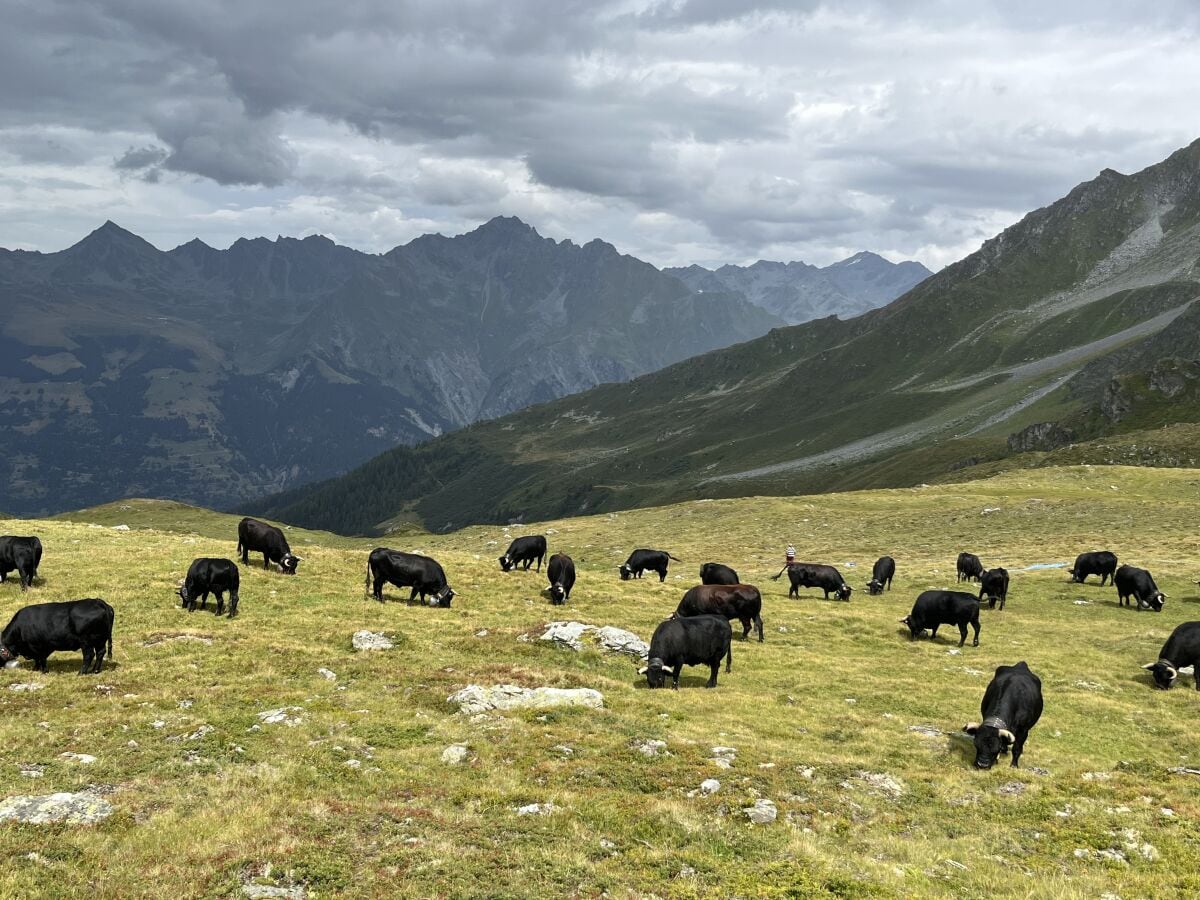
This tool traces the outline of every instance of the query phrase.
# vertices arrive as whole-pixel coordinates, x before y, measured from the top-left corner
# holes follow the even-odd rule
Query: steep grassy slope
[[[292,542],[306,558],[296,579],[244,569],[241,616],[233,622],[176,608],[173,584],[193,555],[232,555],[235,519],[176,505],[128,502],[57,521],[2,521],[0,532],[40,532],[46,545],[42,582],[24,598],[11,583],[0,587],[0,618],[25,602],[99,595],[117,608],[116,660],[100,677],[76,678],[77,656],[56,656],[46,677],[21,670],[0,673],[0,797],[96,786],[117,809],[112,819],[95,827],[0,826],[0,896],[228,896],[247,880],[305,884],[317,896],[864,896],[1001,897],[1192,896],[1200,887],[1200,779],[1171,767],[1200,768],[1193,732],[1200,696],[1188,687],[1155,692],[1138,664],[1152,661],[1170,629],[1200,611],[1195,527],[1200,471],[1117,468],[1039,469],[967,484],[833,495],[698,502],[507,529],[491,526],[395,542],[441,558],[459,594],[452,610],[374,604],[361,596],[367,542],[292,530]],[[727,562],[765,590],[766,643],[735,644],[733,671],[707,692],[698,670],[688,670],[679,693],[646,691],[628,658],[554,648],[535,639],[546,622],[560,618],[623,626],[647,637],[708,558]],[[948,640],[909,642],[897,622],[922,588],[953,585],[953,559],[964,548],[1014,573],[1008,608],[982,612],[981,646],[960,651]],[[1043,678],[1047,706],[1019,768],[977,772],[958,728],[973,717],[993,668],[1022,658]],[[795,601],[765,575],[776,570],[787,540],[806,558],[835,563],[860,590],[874,557],[888,551],[899,561],[895,588],[885,597],[826,603],[811,591]],[[1026,569],[1104,546],[1155,572],[1169,599],[1161,615],[1119,609],[1112,588],[1069,585],[1062,569]],[[605,695],[605,709],[463,717],[445,699],[468,683],[596,687]],[[537,530],[577,559],[581,579],[567,608],[550,608],[536,574],[502,574],[494,561],[511,535]],[[617,581],[615,567],[634,546],[665,546],[682,558],[666,583]],[[354,654],[349,638],[360,627],[402,634],[394,652]],[[776,823],[752,827],[740,811],[761,797],[778,804]],[[258,713],[287,705],[296,726],[260,724]],[[449,767],[440,757],[452,742],[469,745],[468,763]],[[516,807],[550,801],[559,809],[547,816],[519,816]],[[667,754],[649,759],[634,748],[642,740],[664,740]],[[710,762],[715,746],[737,748],[730,770]],[[722,784],[713,796],[688,795],[713,776]],[[66,751],[96,755],[90,767],[62,759]],[[44,766],[43,778],[21,776],[28,765]],[[130,524],[128,533],[84,523]]]
[[[1006,436],[1036,422],[1055,422],[1079,440],[1200,419],[1198,351],[1200,334],[1200,147],[1200,141],[1132,177],[1107,170],[1046,209],[1036,210],[965,259],[928,279],[889,306],[845,322],[830,318],[772,332],[763,338],[698,357],[623,385],[608,385],[416,447],[385,454],[343,478],[254,504],[250,507],[300,524],[358,534],[412,520],[436,529],[477,521],[503,521],[627,508],[682,499],[920,483],[973,462],[1009,454]],[[940,444],[968,440],[969,453],[944,456]]]

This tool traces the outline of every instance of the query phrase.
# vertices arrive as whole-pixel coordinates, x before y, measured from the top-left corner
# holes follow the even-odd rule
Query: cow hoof
[[[979,642],[977,639],[973,641],[973,647],[977,647],[979,646]]]

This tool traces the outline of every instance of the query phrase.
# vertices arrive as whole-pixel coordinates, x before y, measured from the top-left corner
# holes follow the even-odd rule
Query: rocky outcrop
[[[598,691],[586,688],[564,689],[547,687],[525,688],[513,685],[499,685],[491,687],[470,685],[448,697],[448,702],[459,707],[460,711],[469,714],[485,713],[494,710],[547,709],[559,707],[580,706],[596,709],[604,707],[603,695]]]
[[[64,792],[37,796],[14,796],[0,802],[0,822],[11,821],[33,824],[49,824],[62,823],[80,825],[88,825],[100,822],[112,815],[114,808],[108,801],[92,793],[85,791],[77,793]]]
[[[589,634],[602,649],[645,659],[648,655],[649,645],[638,636],[629,631],[611,626],[598,626],[572,621],[570,622],[550,622],[540,639],[577,651],[583,650],[582,637]]]
[[[1076,439],[1076,433],[1071,429],[1054,422],[1041,422],[1029,426],[1018,432],[1008,435],[1007,445],[1009,452],[1048,451],[1071,445]]]

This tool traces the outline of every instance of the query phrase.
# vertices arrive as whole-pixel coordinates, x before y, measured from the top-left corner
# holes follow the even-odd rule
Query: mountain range
[[[1200,422],[1200,214],[1200,145],[1198,141],[1133,176],[1108,169],[990,239],[976,252],[925,280],[889,305],[846,320],[827,318],[775,330],[759,339],[702,355],[622,384],[606,385],[376,458],[343,478],[258,502],[251,509],[300,524],[362,534],[416,525],[444,530],[470,522],[521,521],[658,504],[686,498],[800,493],[954,479],[1058,456],[1077,462],[1149,461],[1159,464],[1196,465],[1195,428],[1171,425]]]
[[[933,274],[920,262],[906,261],[895,264],[874,253],[864,251],[823,268],[800,262],[785,263],[762,260],[746,267],[727,264],[713,271],[696,265],[664,269],[698,292],[732,292],[740,294],[761,308],[777,316],[788,324],[797,324],[833,315],[845,319],[885,305]]]
[[[0,504],[17,515],[42,514],[128,496],[170,497],[218,508],[343,472],[379,453],[601,384],[623,381],[707,351],[763,335],[784,321],[734,290],[693,291],[684,282],[597,239],[583,245],[547,239],[518,219],[499,217],[460,237],[427,235],[380,255],[362,253],[320,237],[239,240],[223,251],[195,240],[165,252],[111,222],[59,253],[0,250]]]

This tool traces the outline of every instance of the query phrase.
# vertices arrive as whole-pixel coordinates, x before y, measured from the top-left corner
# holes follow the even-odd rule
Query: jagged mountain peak
[[[61,252],[77,256],[86,253],[106,253],[117,248],[142,253],[158,254],[160,251],[143,238],[121,227],[111,220],[106,220],[103,224],[94,230],[72,246]]]

